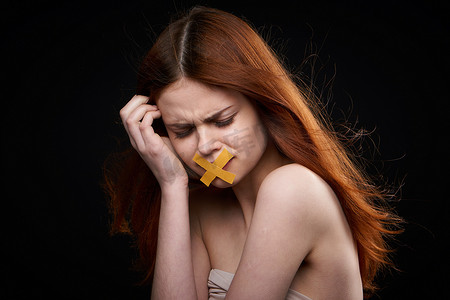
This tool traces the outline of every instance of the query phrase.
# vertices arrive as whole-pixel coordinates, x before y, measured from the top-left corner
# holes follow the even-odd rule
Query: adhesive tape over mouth
[[[233,155],[224,148],[224,149],[216,159],[213,163],[211,163],[202,157],[197,153],[195,155],[193,159],[199,166],[206,170],[206,171],[200,180],[207,186],[209,187],[210,183],[217,177],[221,178],[223,180],[228,183],[232,184],[235,178],[235,174],[229,172],[222,169],[233,156]]]

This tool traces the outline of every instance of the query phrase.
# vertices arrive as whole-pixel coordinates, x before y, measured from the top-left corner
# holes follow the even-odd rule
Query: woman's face
[[[160,111],[172,145],[185,164],[201,177],[206,171],[193,161],[193,157],[197,153],[210,162],[214,162],[221,152],[226,148],[234,157],[222,168],[236,175],[233,184],[229,184],[217,177],[212,181],[212,185],[223,188],[235,185],[251,171],[257,165],[267,146],[267,136],[256,110],[247,98],[240,93],[229,89],[208,86],[189,79],[183,78],[173,84],[163,91],[157,100],[157,105]]]

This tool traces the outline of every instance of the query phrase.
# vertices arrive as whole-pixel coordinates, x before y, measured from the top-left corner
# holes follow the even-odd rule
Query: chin
[[[235,185],[236,184],[236,180],[231,184],[228,183],[224,181],[219,178],[216,178],[211,182],[210,187],[213,186],[217,188],[229,188]]]

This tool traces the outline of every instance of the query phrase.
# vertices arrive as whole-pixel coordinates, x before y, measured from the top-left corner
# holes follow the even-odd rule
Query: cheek
[[[267,139],[265,131],[262,125],[257,122],[252,123],[247,123],[243,125],[237,127],[230,133],[226,136],[224,138],[225,143],[227,144],[235,150],[236,150],[241,159],[248,159],[259,156],[260,153],[264,152],[267,143]]]
[[[255,130],[254,131],[255,135],[255,139],[258,141],[258,145],[260,149],[264,152],[267,146],[268,140],[268,135],[269,137],[267,130],[262,124],[263,123],[259,123],[259,124],[255,126]]]

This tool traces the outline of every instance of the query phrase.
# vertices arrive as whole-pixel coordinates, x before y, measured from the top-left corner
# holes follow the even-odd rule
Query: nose
[[[198,130],[198,147],[197,147],[199,154],[206,158],[209,158],[215,151],[220,150],[222,146],[220,141],[219,140],[215,135],[213,131],[206,129],[201,129],[203,130]]]

